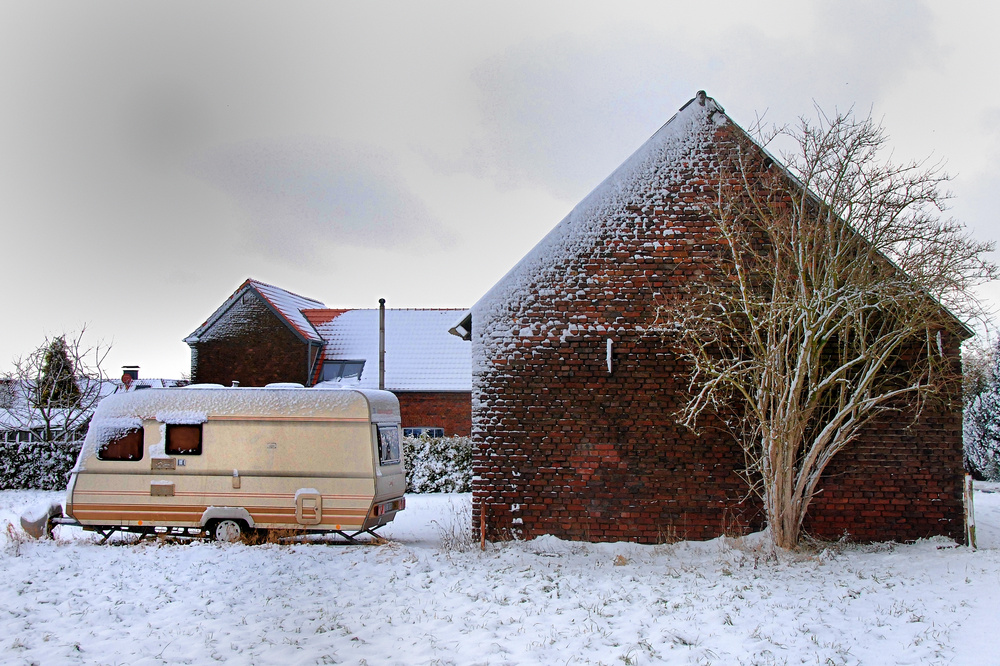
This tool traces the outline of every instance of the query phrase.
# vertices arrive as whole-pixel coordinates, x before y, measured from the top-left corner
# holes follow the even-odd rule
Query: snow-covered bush
[[[70,471],[74,465],[82,445],[82,441],[71,441],[67,442],[0,442],[0,490],[14,489],[65,490]]]
[[[965,407],[963,423],[964,456],[966,468],[975,478],[994,481],[1000,480],[1000,339],[997,344],[989,348],[972,349],[962,357],[965,364]]]
[[[440,438],[420,437],[403,437],[403,453],[407,470],[407,492],[420,493],[445,492],[471,492],[472,480],[472,440],[468,437],[456,436]]]

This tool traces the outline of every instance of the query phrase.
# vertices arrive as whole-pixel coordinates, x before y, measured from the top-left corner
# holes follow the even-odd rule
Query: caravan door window
[[[398,426],[394,425],[387,426],[378,426],[377,431],[378,432],[380,465],[400,464],[400,443]]]

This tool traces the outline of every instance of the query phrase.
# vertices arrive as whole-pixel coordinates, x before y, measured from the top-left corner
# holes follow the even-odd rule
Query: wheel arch
[[[242,521],[253,530],[256,526],[252,517],[247,510],[241,507],[208,507],[201,516],[201,525],[204,529],[211,521],[226,519],[232,519]]]

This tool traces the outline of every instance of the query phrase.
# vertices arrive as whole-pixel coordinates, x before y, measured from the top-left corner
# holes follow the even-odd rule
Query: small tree
[[[7,411],[14,426],[37,433],[42,442],[71,441],[80,437],[102,395],[103,384],[107,378],[101,367],[110,348],[99,344],[89,347],[83,343],[84,331],[70,337],[63,335],[50,338],[28,355],[14,360],[14,370],[4,377],[11,395]]]
[[[947,178],[938,167],[915,163],[894,166],[880,159],[886,140],[883,130],[869,118],[857,120],[850,113],[813,122],[803,119],[799,128],[774,133],[793,139],[798,151],[785,157],[789,172],[779,167],[754,143],[737,147],[723,171],[712,215],[717,242],[706,245],[702,277],[693,281],[683,299],[662,311],[678,350],[693,366],[692,393],[680,419],[693,428],[710,412],[736,435],[746,454],[749,481],[761,494],[774,545],[787,549],[796,546],[807,510],[829,461],[855,441],[865,427],[889,410],[920,409],[925,400],[945,394],[960,372],[952,353],[962,326],[942,308],[943,304],[964,315],[977,307],[969,288],[995,275],[995,268],[982,258],[991,246],[971,240],[958,223],[941,217],[946,196],[941,189]]]
[[[81,392],[77,382],[75,365],[67,347],[65,336],[61,335],[50,340],[44,350],[37,384],[33,387],[28,399],[37,407],[70,408],[81,400]]]
[[[963,423],[964,457],[966,470],[979,480],[1000,481],[1000,339],[992,346],[970,346],[964,355],[964,382],[963,389],[965,408]]]

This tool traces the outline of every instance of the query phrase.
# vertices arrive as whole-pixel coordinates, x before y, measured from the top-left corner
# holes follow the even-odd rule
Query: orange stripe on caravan
[[[288,499],[295,499],[295,493],[248,493],[181,491],[175,491],[175,497],[185,496],[192,497],[257,498]],[[149,496],[149,490],[123,491],[76,490],[73,496]],[[373,494],[357,495],[335,494],[322,494],[323,499],[369,500],[373,499]]]
[[[119,520],[134,520],[139,519],[162,520],[180,519],[183,515],[190,521],[198,521],[208,507],[204,505],[167,505],[159,506],[124,504],[119,505],[111,504],[75,503],[73,513],[79,519],[96,519],[102,517],[117,516]],[[250,506],[245,508],[257,522],[268,522],[264,517],[286,518],[295,516],[295,507],[282,507]],[[338,508],[334,514],[324,510],[322,523],[336,523],[343,519],[359,518],[367,515],[367,509]]]

